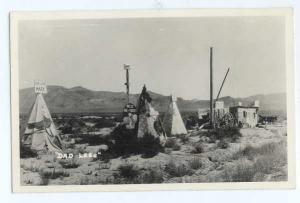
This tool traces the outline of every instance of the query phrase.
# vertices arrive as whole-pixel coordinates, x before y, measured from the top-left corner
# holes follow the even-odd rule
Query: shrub
[[[287,161],[286,142],[281,142],[279,143],[271,143],[263,145],[260,147],[253,147],[249,145],[235,153],[233,156],[233,159],[237,160],[237,164],[235,167],[225,170],[223,175],[223,179],[230,182],[234,181],[237,182],[241,182],[258,181],[256,180],[262,181],[266,174],[269,174],[275,171],[281,170],[282,166],[286,165]]]
[[[139,151],[139,147],[135,133],[137,133],[133,130],[131,130],[127,129],[125,125],[120,125],[116,127],[111,134],[112,142],[109,143],[108,146],[109,144],[110,153],[113,154],[117,155],[117,156],[129,154],[136,153]]]
[[[73,168],[77,168],[81,165],[74,159],[61,159],[59,162],[59,163],[63,168],[68,169]]]
[[[122,164],[124,165],[120,165],[118,168],[119,173],[121,176],[122,177],[127,179],[131,179],[131,180],[137,177],[139,174],[138,168],[136,167],[132,164]]]
[[[168,138],[165,145],[166,148],[171,148],[175,151],[177,151],[181,149],[181,147],[179,143],[177,142],[176,138]]]
[[[61,126],[63,127],[59,128],[61,130],[62,134],[72,134],[73,132],[72,126],[68,125],[64,125],[66,126]]]
[[[62,170],[56,170],[54,167],[53,170],[43,170],[39,172],[40,175],[43,180],[46,179],[44,180],[51,179],[55,179],[59,177],[68,177],[69,175],[70,174]]]
[[[256,172],[253,167],[253,164],[246,160],[242,159],[234,166],[235,167],[225,169],[222,175],[223,180],[226,182],[252,182],[255,175]]]
[[[174,161],[172,160],[166,165],[165,170],[170,176],[175,177],[181,177],[187,175],[191,175],[192,173],[192,171],[185,165],[184,164],[176,165]]]
[[[42,180],[40,184],[43,185],[48,185],[49,183],[49,178],[48,178],[41,176],[41,180]]]
[[[111,134],[111,142],[108,143],[110,149],[109,153],[118,156],[128,156],[132,154],[142,154],[142,157],[145,158],[152,157],[156,155],[160,152],[164,150],[160,143],[160,139],[157,137],[155,137],[150,134],[146,134],[141,138],[137,138],[137,134],[136,130],[132,129],[134,130],[127,129],[125,125],[119,125],[119,126],[115,128],[113,132]]]
[[[34,158],[38,156],[37,152],[36,152],[32,150],[28,147],[21,145],[20,148],[20,157],[23,158]]]
[[[225,140],[220,140],[217,145],[217,147],[221,148],[222,149],[227,149],[229,145]]]
[[[194,147],[192,151],[191,152],[195,154],[196,154],[204,152],[204,147],[202,143],[200,142],[196,143],[193,147]]]
[[[137,144],[139,147],[138,152],[141,153],[143,158],[147,158],[152,157],[156,155],[160,152],[163,151],[163,148],[160,143],[160,139],[155,137],[150,134],[145,134],[144,137],[138,139],[138,143]]]
[[[177,142],[175,138],[167,138],[167,140],[165,146],[167,148],[173,148],[174,146],[175,144],[176,146]]]
[[[247,159],[252,160],[260,156],[269,156],[270,159],[280,159],[283,161],[281,162],[286,162],[286,148],[285,143],[281,142],[279,143],[270,143],[263,145],[259,147],[254,147],[250,145],[247,145],[245,148],[241,149],[238,151],[233,155],[233,159],[237,160],[238,159],[242,157],[246,157]]]
[[[88,145],[93,146],[103,144],[107,144],[108,142],[105,138],[98,135],[92,134],[80,134],[75,136],[77,137],[76,141],[76,144],[90,144]]]
[[[159,169],[151,168],[148,170],[139,178],[141,181],[140,183],[146,184],[157,183],[162,183],[164,179],[163,178],[163,174],[161,170]]]
[[[240,132],[240,128],[236,127],[228,126],[226,126],[222,128],[217,128],[214,133],[217,139],[222,139],[227,138],[231,142],[235,142],[242,136]]]
[[[178,143],[176,143],[173,147],[172,149],[175,151],[179,151],[181,148],[180,144]]]
[[[210,138],[209,143],[214,143],[217,141],[215,140],[220,140],[225,139],[230,141],[231,142],[235,142],[242,136],[240,132],[240,128],[229,126],[225,126],[221,128],[218,128],[205,132],[200,135],[201,138],[203,135],[208,137]]]
[[[254,169],[265,174],[271,174],[273,170],[277,170],[283,166],[286,165],[287,161],[287,156],[286,143],[282,142],[278,143],[272,143],[264,145],[261,147],[257,149],[256,153],[260,153],[256,155],[256,159],[254,165]]]
[[[189,165],[192,169],[196,170],[202,167],[202,163],[200,159],[196,157],[195,157],[189,161]]]
[[[260,172],[264,174],[269,174],[271,173],[273,168],[276,167],[276,163],[274,159],[269,156],[260,156],[262,157],[258,157],[255,161],[253,166],[253,170],[258,171],[256,172]]]
[[[83,132],[84,128],[86,128],[86,127],[85,123],[80,119],[72,118],[71,119],[67,119],[65,120],[63,125],[59,128],[62,132],[62,134],[71,134],[81,132]]]
[[[246,147],[242,149],[240,149],[235,153],[232,155],[232,159],[237,160],[244,157],[250,159],[248,160],[252,160],[254,158],[253,156],[253,152],[255,149],[250,145],[246,145]]]
[[[188,143],[189,139],[189,136],[184,134],[179,134],[181,135],[177,135],[177,139],[178,137],[183,144],[184,144]]]
[[[113,120],[105,119],[100,119],[94,126],[94,128],[103,128],[114,127],[115,125],[115,124]]]
[[[198,121],[197,115],[193,115],[189,116],[186,120],[186,129],[193,129],[196,125],[197,127]]]

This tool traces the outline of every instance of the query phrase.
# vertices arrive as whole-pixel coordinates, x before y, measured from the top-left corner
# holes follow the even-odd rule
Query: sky
[[[81,86],[92,90],[121,92],[125,90],[125,72],[122,64],[130,64],[130,85],[131,93],[139,93],[145,83],[148,90],[165,95],[173,95],[187,99],[209,99],[209,48],[213,46],[214,94],[216,96],[226,72],[230,66],[230,71],[220,96],[245,97],[258,94],[266,94],[286,92],[285,53],[285,29],[284,18],[280,17],[198,17],[194,18],[146,18],[124,19],[105,19],[29,21],[21,21],[19,25],[19,84],[21,89],[33,86],[33,80],[42,80],[48,85],[60,85],[68,88],[76,86]]]

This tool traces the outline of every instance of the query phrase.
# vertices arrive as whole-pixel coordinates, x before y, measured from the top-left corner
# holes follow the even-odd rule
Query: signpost
[[[34,85],[35,93],[38,94],[47,94],[47,88],[45,82],[38,81],[34,81]]]

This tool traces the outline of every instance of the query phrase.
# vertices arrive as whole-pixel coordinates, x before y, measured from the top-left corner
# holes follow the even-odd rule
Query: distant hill
[[[67,88],[60,86],[48,86],[48,92],[44,98],[51,112],[56,113],[69,113],[92,112],[121,112],[126,102],[126,94],[123,92],[97,91],[93,91],[79,86],[71,88]],[[230,106],[234,105],[239,101],[243,102],[243,104],[247,105],[256,100],[260,100],[261,111],[267,111],[285,113],[286,111],[286,94],[282,93],[277,94],[261,95],[256,95],[244,98],[223,97],[219,99],[225,102],[225,106]],[[29,113],[30,109],[34,102],[35,98],[34,88],[20,89],[20,113]],[[180,111],[197,111],[198,108],[209,108],[209,100],[186,100],[179,97],[177,103]],[[155,108],[160,111],[165,111],[168,105],[169,97],[149,91],[151,97],[152,97]],[[138,94],[130,94],[130,100],[135,104],[139,96]]]

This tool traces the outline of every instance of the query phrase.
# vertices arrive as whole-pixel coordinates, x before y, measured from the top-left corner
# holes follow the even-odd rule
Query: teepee
[[[164,118],[163,125],[166,132],[168,136],[183,134],[187,134],[187,130],[186,129],[179,111],[176,102],[177,101],[176,97],[170,96],[170,103],[167,111]]]
[[[141,94],[138,100],[137,109],[138,120],[136,126],[137,124],[137,137],[140,139],[148,135],[149,136],[153,136],[154,138],[158,138],[160,141],[160,145],[164,146],[166,139],[166,135],[161,122],[159,118],[159,112],[155,110],[153,106],[152,105],[152,99],[147,91],[145,86],[144,86]]]
[[[37,85],[35,84],[36,99],[31,111],[27,125],[22,142],[25,145],[29,146],[33,150],[39,151],[43,150],[60,152],[62,149],[62,142],[57,132],[51,116],[44,99],[42,94],[46,92],[46,86]]]

